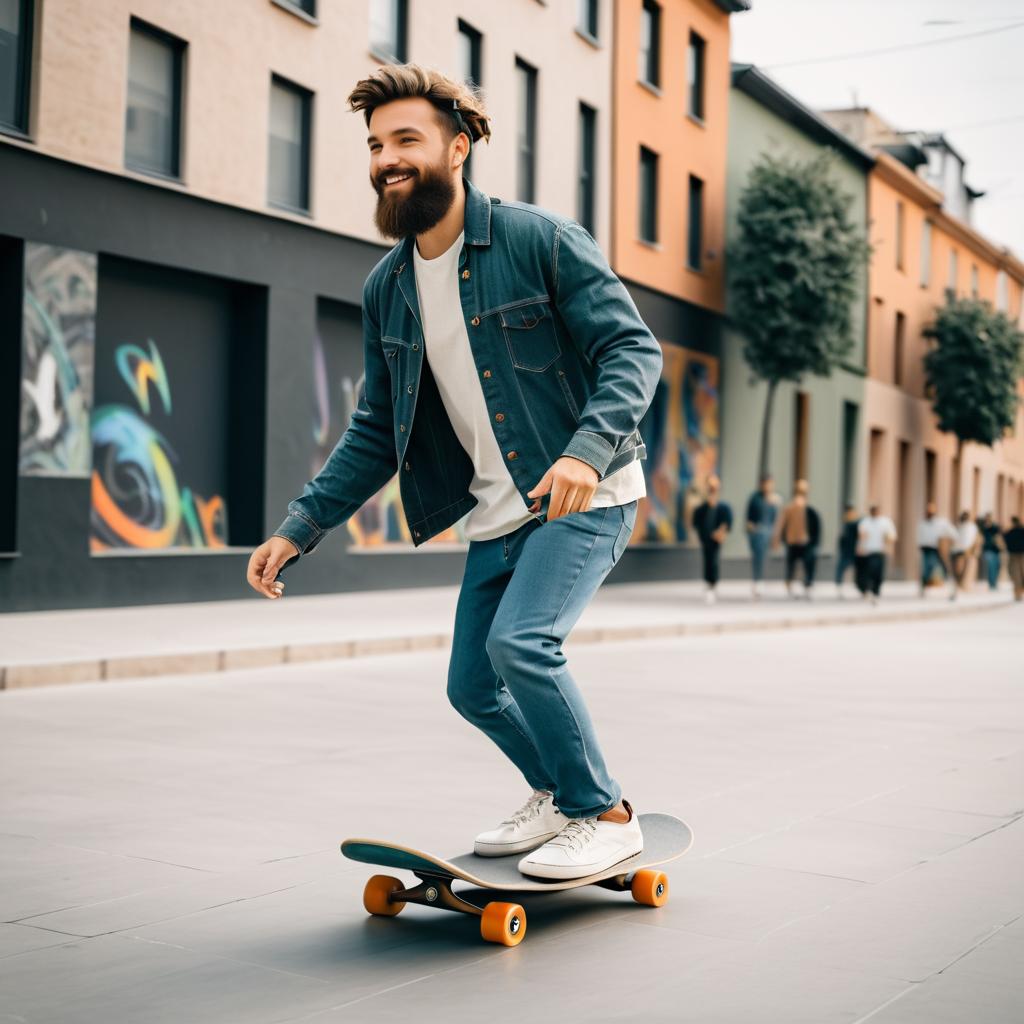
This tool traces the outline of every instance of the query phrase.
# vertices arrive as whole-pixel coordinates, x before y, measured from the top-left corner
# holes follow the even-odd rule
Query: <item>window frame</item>
[[[463,18],[457,18],[457,32],[460,48],[463,44],[463,40],[468,40],[470,59],[470,77],[462,80],[475,89],[482,88],[483,40],[483,34]],[[472,145],[463,165],[463,177],[472,180],[473,150]]]
[[[167,46],[172,52],[172,146],[171,163],[174,171],[170,173],[154,168],[130,163],[127,153],[127,124],[125,128],[124,150],[122,159],[125,171],[180,183],[184,180],[182,162],[184,128],[183,119],[183,101],[185,68],[185,55],[188,45],[186,41],[132,14],[129,25],[129,75],[132,34],[136,31]],[[126,82],[125,122],[127,122],[128,111]]]
[[[639,70],[638,79],[642,85],[661,91],[661,24],[662,8],[658,0],[642,0],[641,13],[641,48],[639,52],[641,66]],[[648,16],[651,20],[651,46],[645,51],[643,47],[644,21]],[[654,73],[652,78],[650,73],[652,65]],[[646,60],[642,59],[646,53]]]
[[[639,148],[638,227],[638,239],[641,243],[652,246],[658,246],[658,220],[659,154],[642,143]],[[644,232],[649,223],[651,230],[649,235]]]
[[[704,197],[705,181],[692,173],[688,177],[687,206],[687,242],[686,263],[687,269],[698,273],[704,270],[703,258],[704,242]],[[697,234],[695,239],[694,232],[695,195],[697,215],[696,220]],[[696,261],[693,260],[695,243],[697,248]]]
[[[302,6],[303,0],[271,0],[271,3],[285,11],[314,26],[319,26],[319,22],[317,0],[307,0],[311,5],[313,9],[311,12],[305,10]]]
[[[394,5],[396,18],[395,33],[395,48],[396,52],[392,53],[378,45],[371,37],[368,41],[370,55],[384,63],[404,63],[408,62],[409,33],[408,0],[370,0],[371,10],[374,3],[388,3]]]
[[[516,157],[516,200],[533,204],[536,200],[537,170],[537,120],[538,68],[516,54],[515,61],[517,96]],[[521,85],[525,81],[525,108],[522,103],[524,96]],[[522,123],[521,118],[525,118],[525,132]],[[524,158],[526,171],[524,176]]]
[[[576,31],[587,40],[596,44],[600,42],[600,0],[578,0]]]
[[[312,139],[314,92],[286,77],[272,71],[270,91],[268,95],[267,148],[267,182],[266,203],[269,208],[303,216],[312,216]],[[275,85],[298,95],[302,101],[302,178],[305,207],[278,201],[271,198],[270,161],[270,101]]]
[[[577,220],[593,237],[596,233],[597,127],[598,110],[581,100],[578,106],[578,117]]]
[[[690,118],[702,125],[705,123],[706,107],[706,86],[707,40],[698,33],[690,29],[687,53],[687,84],[688,88],[687,113]],[[696,109],[695,96],[699,103],[699,110]],[[695,42],[699,43],[698,48],[693,47]]]
[[[28,139],[30,135],[32,81],[36,14],[35,0],[19,0],[19,16],[20,26],[17,57],[18,65],[15,85],[16,97],[15,122],[10,122],[0,119],[0,133]]]

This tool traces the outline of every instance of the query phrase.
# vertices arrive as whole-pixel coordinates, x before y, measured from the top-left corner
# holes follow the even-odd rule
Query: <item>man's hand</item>
[[[269,598],[277,598],[283,596],[284,582],[275,580],[282,565],[291,558],[300,553],[293,543],[277,535],[271,537],[254,551],[248,564],[247,581],[256,591]]]
[[[588,510],[599,481],[599,474],[593,467],[582,461],[569,456],[563,456],[548,470],[537,485],[528,493],[528,497],[537,498],[530,511],[539,511],[541,506],[540,497],[550,492],[551,496],[547,517],[548,522],[571,512]]]
[[[728,527],[723,523],[713,532],[712,536],[715,541],[720,544],[724,542],[728,532]]]

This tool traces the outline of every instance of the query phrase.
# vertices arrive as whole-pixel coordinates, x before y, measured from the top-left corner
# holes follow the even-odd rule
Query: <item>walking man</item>
[[[720,501],[720,478],[713,474],[708,478],[706,500],[694,510],[693,525],[701,544],[703,560],[703,577],[706,585],[705,598],[706,603],[711,604],[716,601],[716,589],[720,575],[720,548],[732,526],[732,511],[728,503]]]
[[[838,597],[841,601],[845,597],[843,587],[847,570],[856,566],[859,516],[853,504],[845,504],[843,524],[837,543],[837,555],[835,575],[835,583]],[[855,568],[855,582],[859,587],[859,576]]]
[[[1024,597],[1024,526],[1018,516],[1014,515],[1011,519],[1011,526],[1003,535],[1004,542],[1008,555],[1008,573],[1012,582],[1015,601],[1021,601]]]
[[[941,550],[944,541],[955,542],[957,534],[952,524],[947,518],[938,515],[936,503],[930,500],[926,505],[925,516],[918,524],[917,539],[921,558],[919,596],[923,598],[930,581],[936,569],[940,570],[945,581],[950,581],[950,573]]]
[[[748,543],[751,555],[752,585],[752,593],[755,600],[760,598],[762,593],[766,558],[771,545],[773,532],[781,501],[775,490],[772,475],[766,474],[761,477],[758,490],[751,495],[748,501],[746,513],[746,526]]]
[[[990,592],[996,590],[1001,567],[1001,542],[1002,532],[999,526],[995,523],[992,514],[988,511],[979,525],[982,545],[982,559]]]
[[[795,483],[793,500],[782,511],[777,521],[773,538],[773,548],[777,548],[781,540],[785,544],[786,557],[785,583],[787,596],[794,597],[792,586],[797,564],[803,565],[804,597],[811,600],[815,574],[817,548],[820,538],[820,518],[817,511],[808,504],[809,486],[807,481],[801,479]]]
[[[861,520],[858,527],[859,542],[857,551],[865,558],[864,569],[866,589],[872,605],[877,604],[885,577],[886,557],[889,545],[897,540],[897,531],[891,518],[880,514],[878,505],[872,505],[869,510],[869,515]]]
[[[951,600],[956,600],[959,590],[969,590],[976,574],[976,559],[980,535],[977,524],[972,519],[969,512],[965,510],[960,513],[956,531],[956,538],[953,543],[951,557],[953,565],[954,583],[951,593]]]
[[[639,460],[647,456],[637,427],[650,403],[663,366],[660,347],[589,233],[577,223],[532,205],[490,198],[462,176],[470,146],[491,133],[480,97],[462,83],[415,65],[385,65],[356,85],[348,103],[367,120],[370,181],[377,195],[376,224],[383,235],[399,240],[370,273],[363,290],[365,384],[351,423],[320,471],[288,506],[288,516],[250,559],[248,582],[268,598],[282,593],[278,572],[316,547],[398,472],[404,517],[416,546],[465,517],[468,551],[455,619],[446,695],[460,715],[482,730],[513,763],[531,789],[524,805],[476,838],[475,851],[484,856],[527,853],[518,863],[524,873],[550,879],[575,878],[604,869],[643,850],[638,818],[607,765],[582,693],[569,671],[562,642],[628,544],[645,484]]]

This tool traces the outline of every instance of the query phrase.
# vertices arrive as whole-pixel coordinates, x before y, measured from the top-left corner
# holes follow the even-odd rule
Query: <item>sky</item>
[[[788,92],[813,110],[857,105],[870,107],[898,130],[942,131],[966,161],[966,181],[987,194],[974,202],[972,225],[990,240],[1024,258],[1024,0],[751,0],[751,10],[732,16],[732,60],[757,65]],[[892,52],[863,53],[899,47]]]

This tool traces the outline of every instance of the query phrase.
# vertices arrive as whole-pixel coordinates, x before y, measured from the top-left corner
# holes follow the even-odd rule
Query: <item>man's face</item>
[[[375,218],[376,226],[383,236],[398,239],[426,232],[440,221],[454,201],[456,184],[461,174],[463,140],[457,147],[440,126],[438,109],[422,96],[393,101],[374,110],[369,123],[370,181],[378,196]]]
[[[761,483],[761,491],[763,495],[768,496],[773,492],[773,482],[772,478],[766,478]]]

